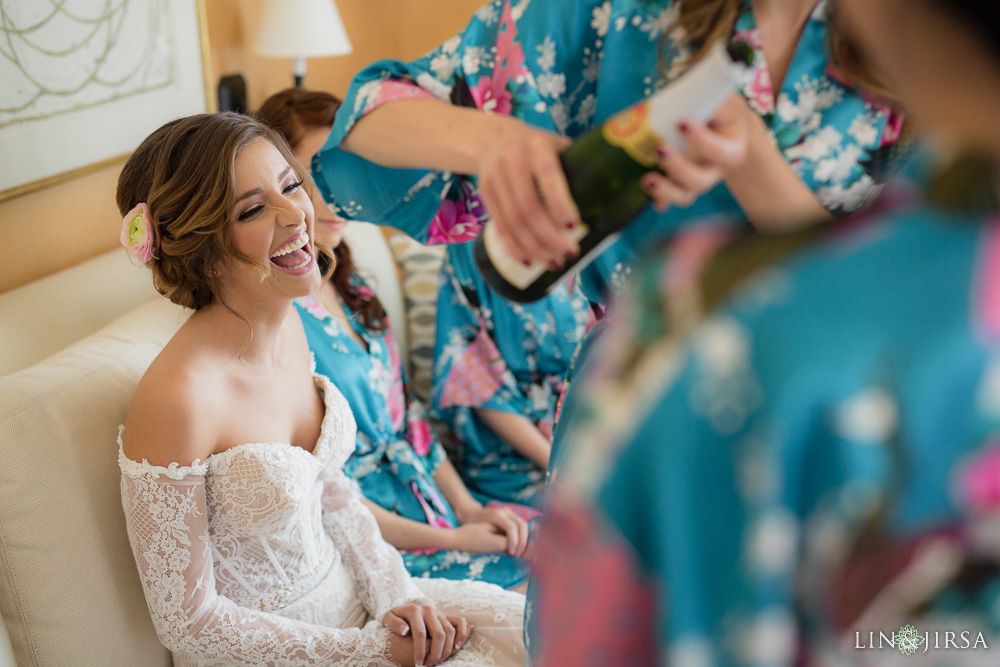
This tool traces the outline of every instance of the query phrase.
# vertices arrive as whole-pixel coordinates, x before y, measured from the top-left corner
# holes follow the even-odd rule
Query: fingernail
[[[712,120],[707,123],[707,127],[712,130],[715,131],[718,129],[719,125],[716,120]]]
[[[642,181],[642,187],[647,191],[655,189],[655,179],[651,176],[646,176]]]
[[[683,134],[687,134],[690,130],[690,125],[686,122],[681,121],[678,125],[679,130]]]
[[[461,643],[457,643],[456,645],[456,649],[459,650],[461,650],[463,646],[463,644]]]
[[[571,230],[575,228],[576,227],[576,223],[572,221],[565,223],[565,228],[569,230]]]
[[[669,158],[669,153],[666,149],[657,147],[656,152],[657,156],[662,160]]]
[[[551,260],[548,265],[550,269],[550,270],[555,271],[559,269],[561,265],[560,263],[554,260]]]
[[[401,633],[401,636],[406,636],[409,632],[409,627],[404,627],[404,628]]]
[[[527,260],[522,259],[521,262],[525,267],[529,267],[531,266],[531,262]]]
[[[570,251],[572,252],[567,252],[564,257],[566,262],[568,262],[577,258],[578,256],[578,252],[576,252]]]

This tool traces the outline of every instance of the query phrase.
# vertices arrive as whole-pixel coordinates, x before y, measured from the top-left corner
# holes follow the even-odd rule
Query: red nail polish
[[[677,125],[679,129],[682,134],[687,134],[690,130],[690,125],[686,122],[681,122]]]
[[[719,127],[718,121],[712,120],[707,123],[707,127],[713,131],[717,131]]]
[[[656,152],[657,156],[662,160],[668,159],[669,153],[666,149],[657,147]]]
[[[569,230],[575,229],[576,225],[576,223],[571,221],[572,222],[569,222],[565,223],[565,228]]]

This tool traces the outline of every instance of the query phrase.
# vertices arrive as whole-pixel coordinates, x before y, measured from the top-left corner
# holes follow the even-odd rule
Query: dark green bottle
[[[526,267],[508,254],[490,221],[475,245],[475,259],[484,278],[494,290],[511,301],[532,302],[541,299],[561,281],[589,264],[651,201],[640,185],[642,175],[658,167],[656,148],[662,138],[681,149],[684,143],[676,128],[681,119],[708,120],[723,101],[738,88],[753,60],[753,50],[743,42],[734,42],[727,47],[720,44],[675,82],[652,97],[622,111],[580,137],[560,155],[560,160],[583,223],[572,232],[579,244],[580,255],[556,270],[537,263]]]

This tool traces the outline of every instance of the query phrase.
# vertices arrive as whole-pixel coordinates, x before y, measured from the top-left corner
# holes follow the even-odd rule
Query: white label
[[[539,262],[534,262],[527,266],[511,256],[507,250],[498,234],[494,223],[488,222],[485,227],[483,233],[484,248],[494,268],[509,283],[519,289],[524,289],[533,283],[548,270],[547,266]],[[579,242],[584,238],[589,230],[584,224],[579,224],[567,234],[575,241]]]
[[[708,121],[725,99],[738,90],[746,68],[731,60],[724,44],[721,40],[705,58],[694,65],[676,80],[649,100],[648,123],[657,133],[681,151],[686,143],[677,128],[679,122],[686,119],[702,122]]]

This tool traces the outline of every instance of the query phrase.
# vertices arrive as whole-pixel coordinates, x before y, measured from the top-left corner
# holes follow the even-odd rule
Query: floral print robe
[[[442,528],[452,528],[459,525],[455,512],[434,481],[434,472],[447,455],[425,417],[423,406],[419,401],[408,399],[400,354],[391,327],[378,331],[370,330],[344,305],[352,326],[365,345],[359,345],[315,297],[306,297],[295,302],[316,362],[316,372],[327,376],[346,398],[357,422],[357,442],[355,451],[344,467],[348,477],[357,481],[365,497],[386,509],[409,519]],[[527,579],[528,562],[503,554],[476,554],[439,550],[403,551],[403,559],[412,576],[486,581],[508,588],[522,584]],[[374,299],[373,291],[356,275],[353,283],[359,292]],[[512,507],[526,518],[532,519],[538,514],[527,507]]]
[[[676,19],[678,6],[670,0],[495,0],[480,8],[463,32],[413,63],[385,60],[370,65],[355,77],[326,144],[313,160],[314,176],[327,201],[335,204],[342,215],[396,227],[423,243],[455,243],[475,239],[487,217],[472,177],[428,170],[383,168],[338,147],[359,118],[390,101],[412,98],[433,98],[519,118],[532,125],[575,138],[625,107],[649,96],[681,74],[688,49],[683,35],[663,36]],[[757,48],[756,72],[741,92],[751,108],[761,116],[786,160],[829,210],[838,215],[856,210],[875,196],[895,153],[903,118],[862,91],[844,85],[826,59],[827,1],[819,2],[802,35],[780,91],[771,84],[750,2],[746,0],[735,32]],[[649,207],[602,256],[582,272],[582,288],[592,302],[603,304],[606,294],[624,282],[638,248],[680,227],[708,221],[742,219],[738,205],[723,183],[686,208],[672,208],[662,214]]]
[[[969,631],[970,644],[1000,639],[1000,542],[997,538],[1000,496],[1000,217],[948,210],[920,201],[837,226],[737,242],[709,229],[680,236],[668,253],[637,270],[633,287],[609,315],[607,329],[578,375],[577,392],[567,400],[563,422],[572,441],[550,491],[533,573],[530,635],[536,665],[639,664],[754,666],[903,664],[892,647],[872,648],[872,636],[898,634],[900,652],[917,649],[914,665],[994,664],[982,644],[966,651],[942,648],[946,631]]]
[[[491,430],[475,412],[479,408],[523,416],[530,420],[547,439],[551,439],[558,404],[574,352],[591,319],[589,304],[573,283],[560,286],[547,297],[533,304],[517,304],[506,301],[485,284],[474,262],[471,243],[449,245],[438,299],[432,407],[433,414],[451,427],[457,442],[456,465],[470,489],[482,502],[495,501],[539,506],[545,473]]]

